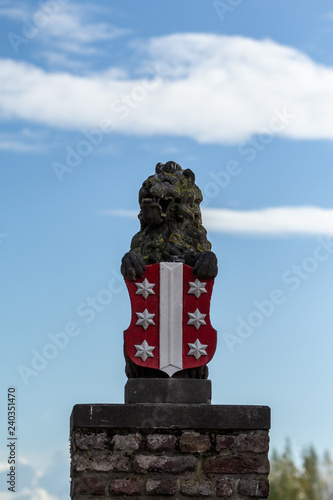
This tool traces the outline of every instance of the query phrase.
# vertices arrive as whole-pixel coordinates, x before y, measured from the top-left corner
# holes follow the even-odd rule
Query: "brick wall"
[[[106,424],[101,417],[98,427],[91,419],[88,427],[72,424],[71,442],[72,452],[71,477],[71,497],[75,500],[130,497],[143,498],[191,498],[263,499],[268,497],[269,488],[268,483],[269,464],[268,459],[269,440],[268,429],[232,429],[227,421],[226,429],[220,428],[169,428],[165,423],[162,428],[142,429],[137,423],[137,428],[121,428]],[[251,419],[248,427],[258,427]]]

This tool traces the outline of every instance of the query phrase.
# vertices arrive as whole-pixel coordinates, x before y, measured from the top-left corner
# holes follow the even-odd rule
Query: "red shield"
[[[209,314],[211,297],[214,279],[198,279],[193,272],[193,268],[183,263],[163,263],[148,265],[142,277],[134,281],[126,280],[126,284],[129,292],[132,310],[132,318],[130,326],[125,332],[125,349],[131,361],[141,366],[162,370],[170,376],[183,369],[199,367],[208,363],[213,356],[216,348],[217,338],[216,330],[211,326]]]

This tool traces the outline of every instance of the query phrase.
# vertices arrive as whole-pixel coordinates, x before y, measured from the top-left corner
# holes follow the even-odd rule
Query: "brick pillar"
[[[78,405],[74,406],[71,418],[71,451],[72,455],[71,474],[71,499],[79,500],[128,497],[146,499],[155,499],[167,497],[178,499],[193,498],[266,499],[269,493],[268,476],[269,470],[268,451],[269,447],[270,409],[264,406],[233,406],[204,404],[136,403],[119,405],[106,404]]]

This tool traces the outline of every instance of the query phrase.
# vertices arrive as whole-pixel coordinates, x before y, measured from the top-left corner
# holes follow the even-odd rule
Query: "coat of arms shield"
[[[130,326],[125,332],[125,350],[131,361],[140,366],[162,370],[170,376],[183,369],[200,367],[208,363],[213,357],[217,342],[217,333],[210,323],[210,304],[214,280],[210,279],[199,280],[193,272],[193,268],[185,264],[177,262],[162,262],[152,265],[148,265],[142,277],[132,281],[126,278],[126,283],[130,296],[132,311],[132,317]]]

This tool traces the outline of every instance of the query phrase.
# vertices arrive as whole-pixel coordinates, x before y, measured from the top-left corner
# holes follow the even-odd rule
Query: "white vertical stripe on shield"
[[[160,369],[171,376],[176,372],[182,369],[182,340],[183,334],[182,330],[183,288],[183,263],[166,263],[164,262],[160,264],[160,319],[159,337],[160,357]]]

